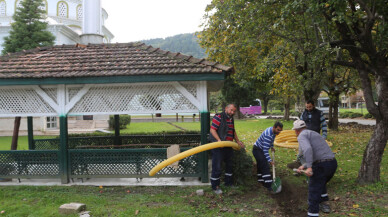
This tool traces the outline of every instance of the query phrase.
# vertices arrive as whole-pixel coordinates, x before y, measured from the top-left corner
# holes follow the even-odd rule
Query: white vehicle
[[[318,98],[316,105],[316,108],[322,111],[326,119],[328,118],[329,112],[329,98],[327,97],[321,97],[323,98]]]

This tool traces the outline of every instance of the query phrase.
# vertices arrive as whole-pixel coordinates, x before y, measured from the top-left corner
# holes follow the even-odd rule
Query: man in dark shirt
[[[244,148],[244,144],[239,140],[234,128],[234,123],[233,116],[236,111],[236,107],[234,104],[230,104],[225,107],[225,111],[219,114],[216,114],[213,118],[211,127],[210,132],[210,138],[211,142],[230,141],[235,140],[240,146],[240,147]],[[217,148],[211,150],[212,156],[212,162],[211,185],[213,190],[215,194],[220,194],[223,192],[219,187],[220,183],[221,169],[221,164],[223,160],[225,163],[225,186],[233,186],[233,169],[232,167],[233,163],[232,159],[233,155],[233,149],[229,147],[223,148]]]
[[[314,101],[310,100],[309,99],[306,103],[306,107],[305,111],[301,114],[300,120],[302,120],[306,123],[307,127],[307,129],[312,130],[320,134],[322,129],[322,135],[325,140],[327,137],[327,126],[325,118],[322,111],[315,108]]]

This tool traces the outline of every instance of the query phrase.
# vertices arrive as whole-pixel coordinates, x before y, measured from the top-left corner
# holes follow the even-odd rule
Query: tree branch
[[[338,65],[347,67],[356,68],[356,65],[354,63],[350,62],[335,60],[331,61],[332,63]]]

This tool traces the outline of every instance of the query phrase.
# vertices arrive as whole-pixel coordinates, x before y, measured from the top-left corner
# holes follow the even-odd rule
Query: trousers
[[[317,163],[313,163],[312,168],[313,172],[313,176],[310,177],[308,189],[309,190],[308,195],[308,216],[319,216],[319,205],[321,202],[328,201],[329,199],[326,186],[333,176],[337,168],[337,162],[335,158],[334,160]]]
[[[220,179],[222,171],[221,172],[222,168],[221,165],[223,161],[225,164],[225,176],[224,181],[226,186],[230,186],[233,185],[233,158],[234,152],[233,154],[233,149],[229,147],[225,147],[227,148],[219,148],[213,149],[211,150],[212,158],[212,171],[210,181],[211,179],[211,185],[213,190],[216,190],[217,188],[220,184]]]
[[[272,174],[271,176],[269,164],[262,150],[263,149],[257,148],[259,147],[254,146],[252,152],[256,160],[257,166],[257,174],[258,182],[268,189],[271,190],[271,186],[273,181]]]

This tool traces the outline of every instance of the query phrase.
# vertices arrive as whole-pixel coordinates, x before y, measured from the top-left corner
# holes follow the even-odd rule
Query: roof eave
[[[226,75],[226,71],[221,73],[216,73],[194,74],[182,74],[160,75],[147,75],[125,76],[103,77],[82,77],[60,78],[20,78],[4,79],[0,79],[0,86],[7,86],[30,85],[45,85],[68,84],[97,84],[120,83],[132,83],[155,82],[185,81],[211,81],[224,80]]]

